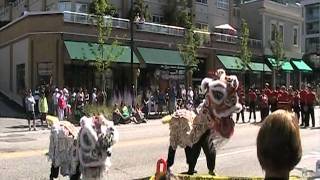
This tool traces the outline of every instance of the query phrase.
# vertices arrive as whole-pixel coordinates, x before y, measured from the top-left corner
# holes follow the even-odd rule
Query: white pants
[[[64,109],[62,109],[58,107],[58,117],[59,121],[65,120],[64,119]]]

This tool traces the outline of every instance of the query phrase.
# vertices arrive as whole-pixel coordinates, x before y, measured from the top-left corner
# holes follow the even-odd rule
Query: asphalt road
[[[120,142],[114,146],[112,158],[112,167],[109,173],[109,179],[114,180],[139,179],[153,175],[155,172],[157,160],[162,157],[166,158],[168,146],[168,126],[163,124],[158,120],[153,120],[145,124],[136,125],[134,124],[118,126],[120,134]],[[10,118],[0,118],[0,126],[5,130],[6,124],[14,122],[21,124],[17,126],[18,131],[11,132],[4,131],[0,133],[0,179],[19,180],[44,180],[48,179],[50,167],[50,162],[44,154],[48,151],[49,137],[49,131],[44,129],[33,132],[27,132],[25,127],[26,121],[20,119]],[[237,124],[234,135],[225,145],[218,150],[216,165],[216,170],[219,175],[238,176],[263,176],[263,172],[261,169],[256,156],[256,148],[255,143],[259,124]],[[301,135],[303,147],[303,156],[301,161],[297,167],[315,170],[315,163],[320,157],[320,128],[307,129],[301,129]],[[176,154],[175,163],[173,168],[174,172],[182,172],[187,170],[185,163],[185,157],[183,149],[179,149]],[[203,154],[200,155],[196,169],[201,173],[207,173],[206,162]],[[318,128],[320,119],[319,114],[320,109],[317,109],[316,118]],[[295,170],[293,174],[301,175],[301,171]],[[64,180],[65,178],[60,176],[58,179]]]

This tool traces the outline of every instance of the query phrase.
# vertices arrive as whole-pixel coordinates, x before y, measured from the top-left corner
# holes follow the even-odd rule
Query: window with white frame
[[[298,46],[298,28],[296,25],[293,29],[293,45]]]
[[[277,27],[275,23],[271,23],[271,39],[273,42],[276,38],[276,31]]]
[[[279,24],[279,28],[278,31],[280,35],[280,38],[281,36],[283,43],[284,41],[284,25],[283,24]]]
[[[196,28],[201,30],[208,31],[208,24],[204,23],[199,23],[199,22],[195,24]]]
[[[206,0],[197,0],[195,1],[203,4],[208,4],[208,1]]]
[[[157,23],[163,23],[164,21],[164,17],[162,16],[157,15],[153,15],[152,18],[152,22]]]
[[[217,0],[217,8],[222,9],[228,10],[229,8],[229,0]]]
[[[59,2],[58,5],[58,10],[61,11],[71,11],[72,9],[72,2]]]
[[[88,4],[82,3],[78,3],[74,4],[76,5],[76,12],[83,13],[87,13],[88,11]]]

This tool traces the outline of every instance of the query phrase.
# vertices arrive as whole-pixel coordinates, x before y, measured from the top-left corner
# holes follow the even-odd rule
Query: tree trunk
[[[106,89],[106,75],[105,70],[104,73],[103,71],[101,75],[102,75],[101,89],[103,97],[103,104],[101,105],[106,105],[107,100]]]
[[[272,88],[275,89],[276,87],[276,70],[272,70]]]

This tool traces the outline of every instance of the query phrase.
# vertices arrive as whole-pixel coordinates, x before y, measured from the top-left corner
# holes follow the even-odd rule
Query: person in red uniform
[[[239,119],[241,113],[242,121],[244,123],[245,123],[244,119],[245,103],[245,95],[243,90],[242,89],[238,91],[239,101],[239,102],[242,106],[242,110],[238,113],[237,112],[236,123],[237,123]]]
[[[249,123],[251,119],[251,115],[253,112],[254,122],[256,122],[256,109],[255,111],[256,106],[257,96],[255,92],[251,87],[249,90],[248,97],[249,95]]]
[[[269,108],[271,96],[272,96],[272,91],[271,91],[269,83],[265,83],[265,88],[263,90],[268,98],[268,108]],[[269,115],[269,112],[268,113]]]
[[[308,108],[307,107],[305,122],[305,127],[308,127],[309,125],[310,115],[311,117],[312,123],[312,127],[315,127],[315,123],[314,110],[314,105],[316,101],[316,95],[314,91],[312,89],[310,85],[308,85],[308,91],[306,97],[306,104]]]
[[[268,96],[267,95],[265,91],[263,90],[262,89],[262,94],[260,96],[260,106],[261,122],[268,116],[269,112]]]
[[[300,97],[299,93],[300,93],[297,89],[294,93],[292,101],[293,112],[294,111],[296,115],[298,120],[299,120],[300,116],[300,109],[301,111],[300,106]]]
[[[276,89],[274,90],[273,90],[271,94],[269,99],[270,105],[270,111],[273,112],[276,110],[277,110],[278,93],[278,90]]]
[[[277,109],[281,109],[285,110],[292,111],[291,106],[292,108],[291,102],[291,98],[285,86],[281,86],[280,92],[277,94],[279,94],[278,96]]]
[[[308,95],[307,89],[305,85],[303,85],[301,86],[300,97],[300,102],[301,118],[302,120],[300,126],[305,126],[306,118],[306,113],[308,110],[308,106],[306,104],[306,99],[307,93]]]

